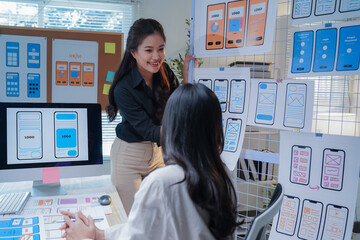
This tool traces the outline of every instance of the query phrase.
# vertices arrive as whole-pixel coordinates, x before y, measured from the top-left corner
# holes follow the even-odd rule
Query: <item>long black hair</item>
[[[117,83],[136,66],[136,61],[130,52],[134,51],[136,52],[139,46],[147,36],[154,34],[159,34],[163,39],[166,43],[166,37],[162,25],[157,21],[153,19],[146,19],[140,18],[134,22],[129,31],[126,43],[126,47],[124,55],[122,60],[114,76],[114,79],[109,91],[109,103],[106,108],[109,120],[112,121],[115,119],[118,109],[115,101],[114,94],[114,90]],[[163,64],[160,68],[159,72],[154,74],[154,79],[156,79],[153,83],[153,87],[155,96],[156,104],[156,114],[160,121],[161,120],[167,99],[169,98],[170,92],[169,82],[166,75],[165,70]]]
[[[209,89],[201,84],[185,84],[175,90],[170,97],[166,106],[162,122],[161,144],[163,148],[163,157],[166,164],[174,162],[181,166],[184,170],[185,174],[184,180],[187,184],[188,189],[191,199],[199,206],[206,210],[209,214],[209,223],[208,227],[216,239],[222,239],[228,237],[235,230],[236,224],[236,196],[233,184],[226,171],[223,163],[220,157],[224,144],[224,138],[222,126],[222,116],[220,104],[215,94]]]

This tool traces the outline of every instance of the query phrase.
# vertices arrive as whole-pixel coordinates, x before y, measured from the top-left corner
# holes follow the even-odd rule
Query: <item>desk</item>
[[[110,226],[121,223],[126,222],[127,216],[115,187],[111,184],[110,175],[102,175],[104,176],[89,177],[75,178],[61,179],[60,182],[62,187],[66,189],[68,195],[73,195],[91,193],[104,192],[110,195],[112,199],[112,202],[110,206],[112,210],[112,214],[106,216],[108,222]],[[0,183],[0,192],[3,193],[14,192],[27,191],[31,191],[33,182],[31,181],[21,181],[23,182]]]

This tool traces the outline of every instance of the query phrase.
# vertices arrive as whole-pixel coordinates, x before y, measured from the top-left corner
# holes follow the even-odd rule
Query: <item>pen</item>
[[[95,222],[96,221],[100,221],[105,219],[101,217],[99,218],[93,218]],[[56,223],[65,223],[65,220],[57,220]],[[71,221],[74,222],[77,220],[73,218],[72,217]]]

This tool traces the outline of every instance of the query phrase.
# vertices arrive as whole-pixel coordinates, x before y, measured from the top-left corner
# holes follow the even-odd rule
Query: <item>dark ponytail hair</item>
[[[135,21],[131,27],[129,31],[126,43],[126,47],[124,55],[119,67],[116,72],[114,78],[112,85],[109,91],[109,103],[106,108],[106,109],[110,122],[114,120],[116,116],[118,109],[115,101],[114,94],[114,90],[117,83],[136,66],[136,61],[130,52],[137,51],[138,47],[143,41],[147,36],[151,35],[156,33],[161,35],[166,43],[166,39],[162,25],[157,21],[153,19],[144,19],[142,18]],[[156,81],[154,81],[153,90],[154,88],[156,102],[157,104],[156,109],[156,113],[160,121],[161,120],[165,105],[170,93],[169,81],[168,80],[164,68],[164,64],[160,68],[159,72],[154,74],[154,79],[159,79]]]
[[[224,144],[224,138],[222,126],[222,116],[220,104],[215,94],[209,89],[201,84],[185,84],[176,89],[172,94],[167,103],[164,114],[162,124],[161,144],[163,148],[163,157],[166,164],[174,162],[181,166],[184,170],[185,174],[184,182],[185,180],[191,198],[197,205],[205,210],[209,213],[209,222],[208,227],[216,239],[224,239],[233,233],[237,224],[236,219],[237,214],[236,209],[236,196],[234,187],[225,169],[225,167],[220,157]]]

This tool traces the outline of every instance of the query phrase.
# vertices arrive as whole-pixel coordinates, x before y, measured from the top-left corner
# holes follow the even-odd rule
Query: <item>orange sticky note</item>
[[[59,169],[58,167],[54,167],[52,168],[43,168],[43,182],[44,184],[51,183],[55,183],[59,182]]]

